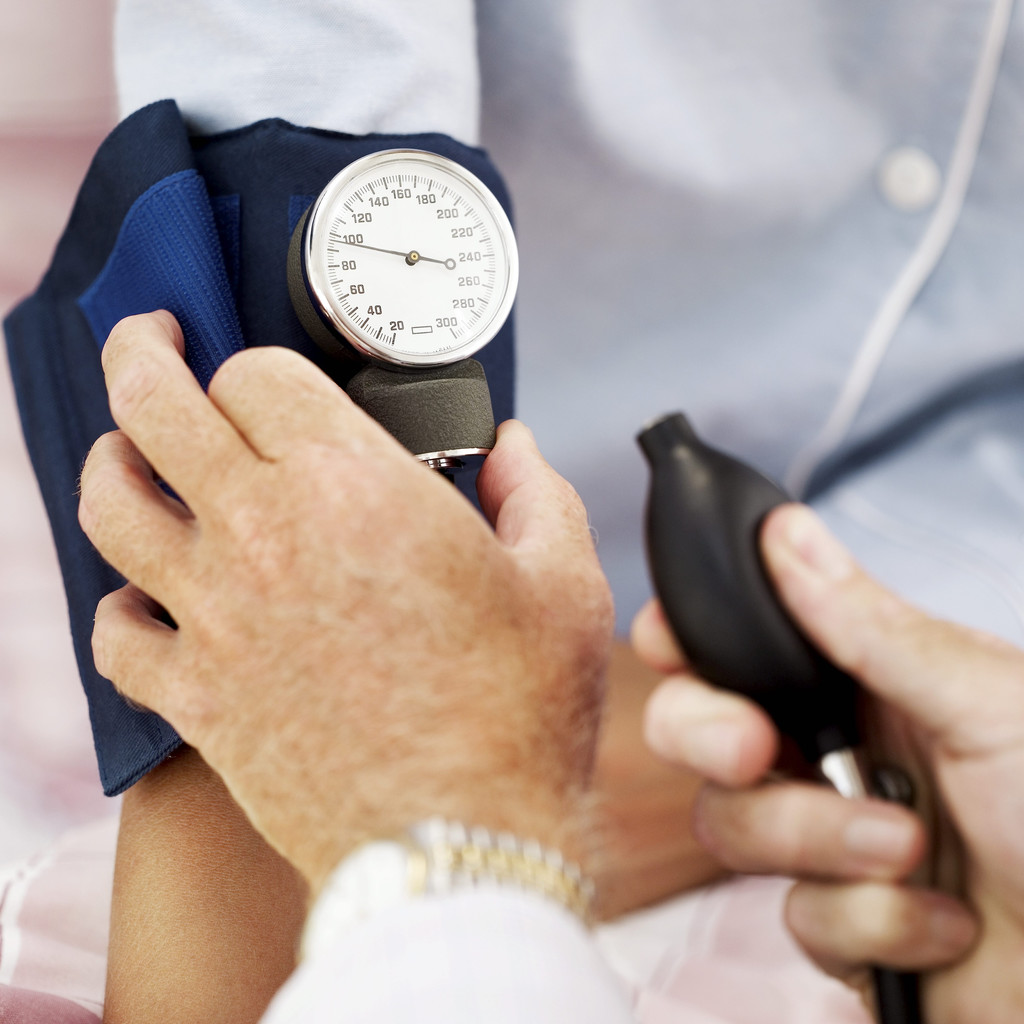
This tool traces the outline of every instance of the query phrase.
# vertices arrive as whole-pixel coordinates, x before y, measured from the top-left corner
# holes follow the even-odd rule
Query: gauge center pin
[[[421,258],[419,253],[413,249],[406,255],[405,260],[409,266],[413,266],[417,264]]]

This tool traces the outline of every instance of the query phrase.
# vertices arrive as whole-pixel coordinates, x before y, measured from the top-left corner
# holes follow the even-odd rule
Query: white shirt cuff
[[[426,896],[381,911],[372,918],[307,948],[307,957],[268,1008],[263,1024],[325,1024],[343,1019],[347,1024],[478,1024],[561,1024],[575,1020],[596,1024],[627,1024],[632,1018],[627,994],[606,964],[587,930],[571,912],[533,892],[482,888],[441,896]]]

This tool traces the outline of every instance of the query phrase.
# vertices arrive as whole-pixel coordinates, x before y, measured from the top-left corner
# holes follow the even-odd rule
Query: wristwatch
[[[558,902],[587,922],[594,888],[575,863],[567,862],[558,851],[545,848],[538,842],[437,817],[413,825],[400,838],[367,842],[350,854],[331,874],[308,919],[303,939],[303,954],[329,946],[349,930],[383,912],[417,898],[447,894],[475,888],[513,888],[534,892]]]

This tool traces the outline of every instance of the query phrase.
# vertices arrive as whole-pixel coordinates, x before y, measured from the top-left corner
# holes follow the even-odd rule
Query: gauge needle
[[[420,262],[431,262],[443,265],[448,269],[454,269],[456,265],[454,260],[450,259],[443,260],[422,256],[416,249],[405,252],[377,247],[361,243],[335,239],[343,244],[399,256],[403,257],[408,265],[413,266]]]

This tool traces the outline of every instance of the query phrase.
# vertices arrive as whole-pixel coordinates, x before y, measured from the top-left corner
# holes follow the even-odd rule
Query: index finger
[[[179,324],[169,312],[162,311],[125,318],[115,326],[103,348],[102,360],[111,412],[115,421],[162,478],[189,504],[202,495],[206,481],[220,478],[241,458],[252,457],[252,452],[235,429],[209,399],[183,359],[184,343]]]
[[[676,765],[689,768],[704,777],[727,787],[746,787],[763,778],[777,758],[779,747],[778,734],[767,715],[758,705],[736,694],[715,688],[692,676],[674,676],[664,680],[652,693],[645,706],[644,737],[649,747],[658,755]]]
[[[770,513],[761,532],[765,561],[784,602],[813,641],[839,665],[873,691],[892,702],[950,750],[960,755],[989,753],[1020,741],[1024,679],[1024,653],[1004,641],[930,616],[903,601],[866,574],[808,507],[789,504]]]

